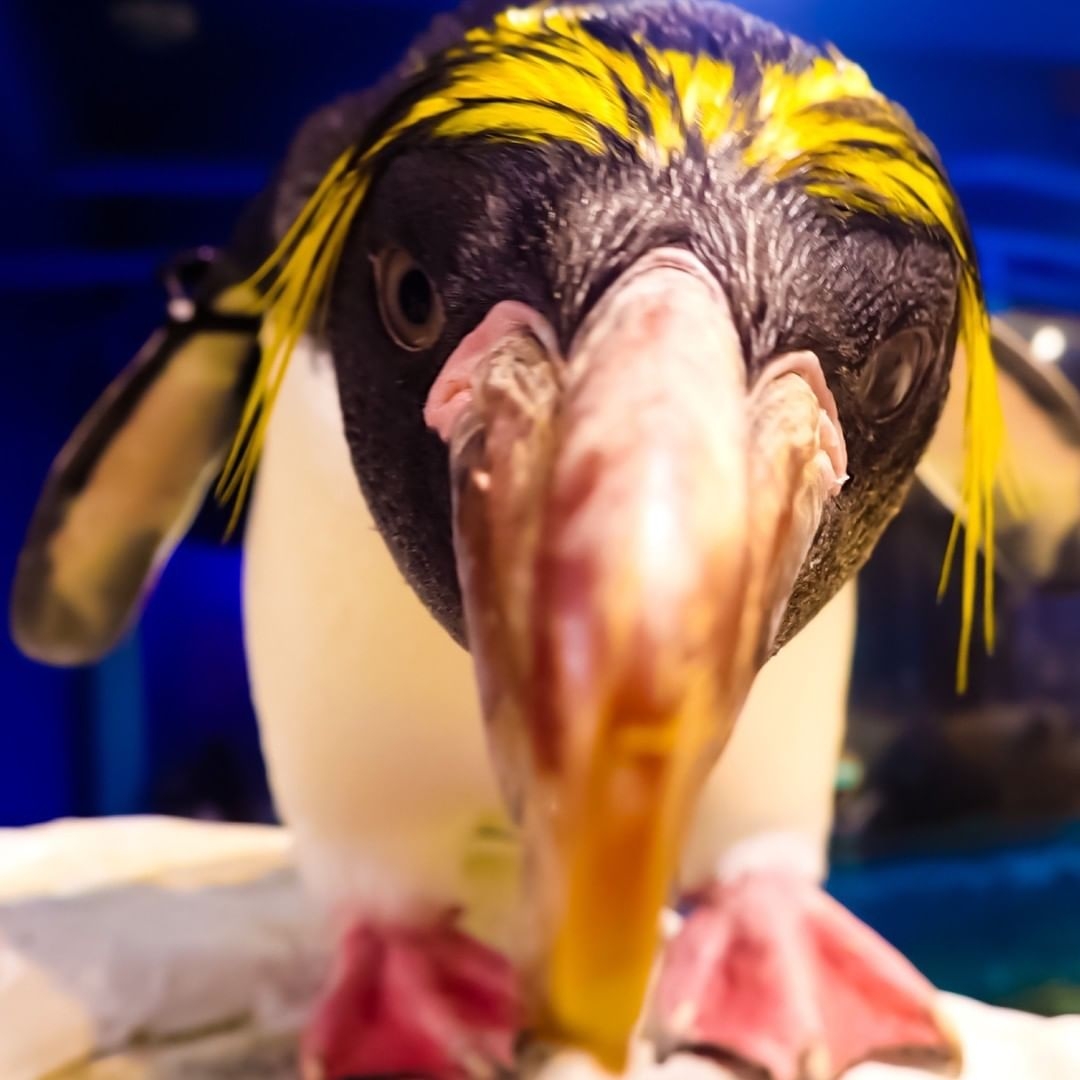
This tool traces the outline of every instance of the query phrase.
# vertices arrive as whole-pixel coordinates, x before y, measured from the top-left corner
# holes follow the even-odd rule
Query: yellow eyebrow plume
[[[273,405],[281,387],[292,353],[328,298],[331,284],[349,230],[368,187],[364,174],[354,174],[349,168],[348,155],[343,155],[332,167],[281,242],[248,282],[261,297],[260,361],[215,494],[222,501],[234,500],[229,530],[235,528],[255,474]]]
[[[338,158],[278,246],[250,281],[262,297],[261,360],[218,489],[219,498],[236,500],[234,524],[254,476],[269,417],[292,351],[325,307],[348,234],[368,193],[373,168],[385,155],[417,138],[575,145],[596,156],[611,152],[635,154],[647,166],[662,169],[694,148],[730,147],[747,169],[799,185],[842,215],[860,213],[892,218],[948,236],[961,269],[958,325],[968,364],[962,509],[955,520],[940,581],[943,592],[954,564],[961,521],[965,526],[962,566],[962,626],[957,682],[966,689],[975,612],[979,546],[984,549],[983,632],[988,650],[994,644],[993,543],[995,486],[1002,481],[1005,435],[986,311],[975,256],[962,213],[932,148],[905,114],[875,90],[862,69],[834,53],[798,67],[762,63],[747,87],[738,90],[735,65],[713,56],[658,47],[638,34],[613,45],[591,32],[590,20],[603,21],[602,8],[537,6],[510,9],[427,63],[401,91],[399,111]]]
[[[758,103],[760,126],[746,153],[748,165],[764,168],[780,179],[798,179],[809,193],[832,202],[844,212],[863,211],[946,232],[959,259],[961,275],[958,304],[958,338],[966,353],[968,379],[965,409],[965,443],[961,506],[954,519],[939,583],[939,597],[944,595],[954,563],[960,528],[964,526],[961,596],[962,624],[957,666],[957,690],[967,690],[980,546],[985,554],[983,585],[983,637],[988,652],[994,648],[994,498],[998,488],[1011,504],[1016,497],[1004,470],[1006,435],[991,344],[991,331],[981,287],[975,253],[960,206],[945,179],[932,148],[903,112],[874,90],[863,70],[840,57],[818,60],[806,71],[794,75],[779,65],[764,69]]]
[[[994,604],[994,551],[995,491],[999,490],[1009,505],[1017,505],[1018,496],[1005,469],[1006,431],[998,390],[989,318],[976,282],[969,276],[962,281],[960,304],[960,338],[965,351],[968,370],[965,406],[965,440],[961,506],[954,518],[938,588],[939,600],[945,596],[962,522],[965,530],[961,585],[961,636],[957,668],[957,690],[962,693],[968,688],[970,651],[974,621],[979,547],[984,549],[983,588],[983,637],[988,652],[993,653],[995,641]]]

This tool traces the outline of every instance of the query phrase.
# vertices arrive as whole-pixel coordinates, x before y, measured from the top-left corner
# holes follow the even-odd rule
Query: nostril
[[[760,397],[766,387],[785,375],[794,374],[802,378],[814,393],[821,410],[819,432],[821,449],[826,453],[835,476],[835,487],[831,494],[835,494],[847,479],[847,449],[834,396],[828,386],[820,361],[814,352],[806,350],[779,355],[769,361],[759,375],[751,391],[752,396]]]
[[[524,330],[536,338],[553,359],[560,355],[555,333],[548,321],[531,307],[518,301],[502,301],[494,306],[476,328],[464,337],[443,366],[431,388],[424,409],[424,422],[448,444],[457,422],[472,402],[475,375],[482,362],[507,338]]]

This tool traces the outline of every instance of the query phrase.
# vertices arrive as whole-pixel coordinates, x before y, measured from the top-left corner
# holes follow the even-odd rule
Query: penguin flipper
[[[193,522],[233,443],[257,368],[259,320],[255,295],[247,284],[276,245],[337,155],[361,134],[377,105],[371,92],[363,90],[316,111],[300,127],[265,189],[246,207],[225,252],[202,264],[202,277],[188,293],[176,281],[168,319],[95,403],[54,461],[32,517],[17,565],[10,603],[11,634],[18,648],[31,658],[58,666],[92,663],[110,651],[136,621],[157,576]]]
[[[1018,497],[1016,506],[999,496],[995,506],[995,551],[999,570],[1012,582],[1049,591],[1080,589],[1080,394],[1057,368],[1034,360],[1024,338],[999,319],[992,320],[994,354],[1005,424],[1010,479]],[[954,372],[953,383],[937,431],[916,473],[920,482],[941,504],[954,513],[961,505],[965,380]]]
[[[470,26],[499,11],[498,0],[469,0],[460,15],[439,17],[399,63],[371,88],[348,94],[310,115],[292,140],[270,185],[251,207],[229,250],[236,263],[224,276],[215,267],[210,297],[187,322],[174,318],[156,333],[86,415],[54,462],[32,518],[17,565],[11,600],[11,629],[16,645],[31,658],[61,666],[93,662],[114,647],[136,619],[154,580],[193,521],[236,433],[255,368],[258,327],[253,296],[241,293],[242,285],[283,237],[340,153],[360,141],[367,126],[424,58],[461,37]]]
[[[370,90],[351,94],[315,112],[300,127],[268,185],[243,213],[226,252],[202,265],[203,276],[188,296],[177,280],[168,319],[92,407],[54,461],[33,514],[17,564],[10,604],[11,634],[17,646],[31,658],[58,666],[92,663],[110,651],[136,621],[154,580],[195,518],[234,440],[257,367],[259,321],[257,298],[247,283],[271,252],[337,156],[361,134],[382,99]]]
[[[12,635],[17,646],[30,657],[60,666],[93,662],[113,648],[134,622],[157,574],[191,524],[220,468],[237,428],[257,350],[258,317],[253,292],[241,283],[243,273],[225,268],[226,284],[221,283],[223,261],[211,264],[202,256],[204,277],[218,280],[211,299],[189,299],[176,282],[167,324],[157,331],[90,409],[53,462],[33,514],[17,564],[10,609]]]

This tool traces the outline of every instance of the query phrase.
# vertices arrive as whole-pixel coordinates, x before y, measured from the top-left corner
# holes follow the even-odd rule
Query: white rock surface
[[[289,862],[289,839],[282,830],[207,824],[167,819],[140,818],[55,823],[38,828],[0,831],[0,1080],[34,1080],[62,1067],[140,1042],[180,1038],[208,1030],[241,1029],[258,1038],[294,1034],[318,987],[327,953]]]
[[[248,881],[265,872],[290,866],[291,839],[285,830],[271,827],[214,823],[154,816],[132,816],[106,819],[65,819],[30,828],[0,828],[0,903],[14,900],[80,893],[139,882],[181,886],[187,881],[198,887]]]
[[[147,818],[65,822],[24,830],[0,830],[0,1080],[38,1080],[61,1069],[73,1080],[196,1080],[227,1076],[234,1080],[281,1080],[292,1075],[292,1045],[303,1015],[315,995],[327,950],[289,863],[289,839],[281,830]],[[1042,1018],[942,994],[942,1008],[954,1024],[966,1051],[962,1080],[1080,1080],[1080,1017]],[[733,1080],[734,1074],[699,1058],[677,1057],[658,1067],[643,1062],[635,1071],[640,1080]],[[541,1069],[541,1080],[599,1080],[599,1074],[578,1056],[564,1055]],[[850,1071],[843,1080],[926,1080],[935,1073],[868,1063]]]
[[[965,1059],[962,1080],[1080,1080],[1080,1016],[1047,1018],[1012,1010],[998,1008],[955,995],[941,994],[943,1010],[953,1024],[963,1046]],[[851,1071],[845,1080],[924,1080],[928,1073],[919,1070],[867,1064]]]

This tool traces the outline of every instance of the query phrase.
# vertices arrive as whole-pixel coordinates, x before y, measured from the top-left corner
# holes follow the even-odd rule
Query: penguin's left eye
[[[933,341],[928,331],[920,326],[903,330],[882,344],[860,374],[860,392],[872,415],[879,420],[886,420],[898,413],[919,386],[933,356]]]
[[[410,351],[418,351],[429,348],[437,342],[446,322],[441,299],[431,278],[410,253],[401,248],[391,248],[379,253],[374,259],[375,279],[380,316],[389,335],[401,347]]]

